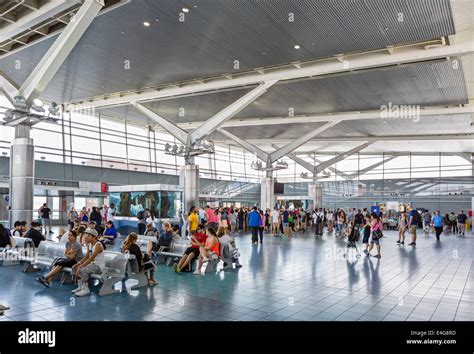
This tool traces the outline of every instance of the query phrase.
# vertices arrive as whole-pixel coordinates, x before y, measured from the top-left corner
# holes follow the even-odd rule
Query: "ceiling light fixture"
[[[143,24],[145,27],[149,27],[150,25],[151,24],[147,21],[143,22]]]
[[[295,44],[294,49],[300,49],[301,48],[300,45],[296,45]]]
[[[34,99],[31,108],[34,110],[38,112],[44,112],[45,110],[43,106],[44,106],[44,103],[39,99]]]

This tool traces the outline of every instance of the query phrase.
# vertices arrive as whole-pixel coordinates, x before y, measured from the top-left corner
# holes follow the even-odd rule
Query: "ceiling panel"
[[[454,29],[449,0],[408,1],[404,0],[344,0],[335,2],[331,0],[291,0],[283,1],[271,0],[220,1],[216,0],[184,1],[167,0],[153,1],[133,0],[127,4],[96,18],[46,90],[42,98],[60,102],[120,91],[256,68],[328,56],[344,52],[361,51],[384,47],[390,45],[431,39],[454,33]],[[18,82],[22,83],[51,45],[54,37],[36,44],[2,59],[0,68]],[[179,14],[184,3],[191,9],[183,22],[179,22]],[[239,69],[234,69],[234,60],[239,60]],[[289,13],[294,13],[294,22],[289,21]],[[150,22],[151,26],[143,27],[144,20]],[[298,43],[302,48],[296,51],[293,46]],[[130,69],[124,68],[127,59],[130,63]],[[18,59],[21,64],[19,70],[15,66]],[[399,14],[403,14],[403,21],[399,21]]]
[[[451,61],[437,61],[435,62],[388,68],[302,81],[286,84],[275,85],[256,101],[237,115],[236,118],[247,118],[281,116],[288,116],[289,109],[293,109],[295,115],[308,115],[320,113],[373,110],[380,109],[381,105],[396,104],[429,106],[433,105],[450,105],[467,103],[467,93],[461,61],[456,67]],[[144,104],[149,108],[171,121],[179,123],[205,120],[242,96],[250,90],[231,91],[158,101]],[[132,106],[98,109],[99,113],[123,119],[153,124]],[[266,133],[276,137],[275,133],[286,127],[265,126]],[[184,109],[184,116],[180,116],[179,109]],[[354,123],[354,129],[358,129],[358,125]],[[291,116],[287,121],[291,124]]]

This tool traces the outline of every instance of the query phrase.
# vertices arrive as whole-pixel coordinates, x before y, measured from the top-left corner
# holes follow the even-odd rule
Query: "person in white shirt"
[[[112,203],[107,209],[107,221],[111,221],[114,222],[115,212],[116,214],[115,206],[116,205]]]
[[[235,238],[232,237],[226,234],[220,233],[218,233],[218,235],[219,243],[224,246],[228,244],[230,254],[232,255],[231,260],[232,258],[232,263],[235,263],[237,268],[243,267],[240,263],[238,258],[240,255],[237,248],[236,247],[235,242]]]
[[[278,209],[273,209],[271,213],[272,222],[273,228],[273,234],[274,236],[278,236],[279,234],[279,227],[280,229],[279,223],[280,217],[280,213]]]

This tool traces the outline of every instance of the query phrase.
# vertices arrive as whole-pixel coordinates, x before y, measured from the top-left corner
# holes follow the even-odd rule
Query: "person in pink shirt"
[[[382,222],[379,216],[375,213],[372,214],[371,228],[371,232],[372,238],[370,242],[370,246],[368,251],[367,256],[371,256],[370,252],[376,244],[377,254],[373,257],[377,258],[381,258],[380,249],[381,251],[380,240],[381,236],[382,238]]]
[[[207,226],[211,227],[215,230],[217,231],[219,224],[219,218],[217,214],[216,216],[215,210],[208,206],[206,206]]]

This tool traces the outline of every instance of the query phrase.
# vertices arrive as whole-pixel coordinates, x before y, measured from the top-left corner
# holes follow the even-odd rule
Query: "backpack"
[[[137,219],[141,220],[142,219],[144,218],[144,211],[142,210],[140,211],[139,211],[137,215]]]
[[[415,211],[414,218],[413,218],[416,223],[419,224],[421,221],[421,216],[419,212],[417,211]]]

